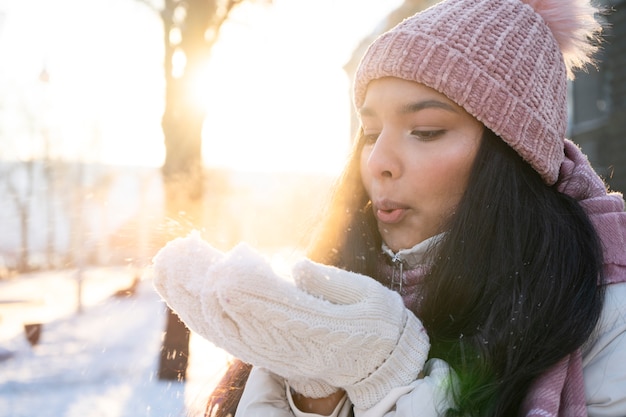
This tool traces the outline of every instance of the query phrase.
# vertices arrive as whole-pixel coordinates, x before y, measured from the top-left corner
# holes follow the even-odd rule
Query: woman
[[[587,63],[593,48],[588,41],[599,29],[589,5],[572,1],[447,0],[408,19],[373,42],[363,58],[356,75],[354,100],[362,124],[358,140],[309,258],[292,270],[296,286],[285,284],[251,249],[237,248],[225,256],[193,236],[170,244],[155,258],[156,288],[191,328],[248,363],[234,365],[211,398],[207,415],[268,416],[318,415],[397,416],[626,416],[626,308],[620,300],[626,298],[626,222],[622,195],[609,194],[578,148],[564,138],[567,119],[566,80],[572,69]]]

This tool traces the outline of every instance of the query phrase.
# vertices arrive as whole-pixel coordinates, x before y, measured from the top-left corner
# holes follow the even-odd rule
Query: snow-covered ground
[[[178,417],[202,415],[204,400],[225,369],[229,356],[204,340],[192,334],[190,363],[187,381],[182,383],[159,381],[156,376],[165,316],[164,305],[155,292],[148,276],[143,278],[134,297],[116,297],[111,294],[132,282],[133,272],[125,269],[89,269],[82,274],[82,313],[77,310],[77,276],[75,271],[39,274],[0,281],[0,417]],[[32,347],[25,338],[23,327],[27,322],[44,322],[40,341]]]

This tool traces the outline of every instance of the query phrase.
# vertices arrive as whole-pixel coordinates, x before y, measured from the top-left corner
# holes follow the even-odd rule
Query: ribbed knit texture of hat
[[[354,101],[357,109],[363,105],[368,84],[372,80],[390,76],[421,83],[443,94],[462,107],[505,141],[539,173],[547,184],[555,184],[564,155],[564,144],[567,122],[567,70],[559,43],[542,17],[530,6],[518,0],[445,0],[407,19],[375,40],[362,59],[356,74],[354,89]]]

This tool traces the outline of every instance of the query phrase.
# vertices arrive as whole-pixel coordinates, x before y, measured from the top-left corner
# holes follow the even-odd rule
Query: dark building
[[[612,190],[626,193],[626,0],[603,0],[602,4],[606,7],[608,13],[605,17],[607,25],[600,52],[596,56],[598,61],[597,69],[591,68],[586,72],[579,72],[570,86],[570,110],[569,137],[581,146],[592,164]]]

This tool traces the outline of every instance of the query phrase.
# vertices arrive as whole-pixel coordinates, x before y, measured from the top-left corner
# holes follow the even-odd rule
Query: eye
[[[424,141],[428,141],[436,139],[445,133],[445,130],[441,129],[437,130],[415,130],[411,131],[411,135],[416,137],[420,140]]]

